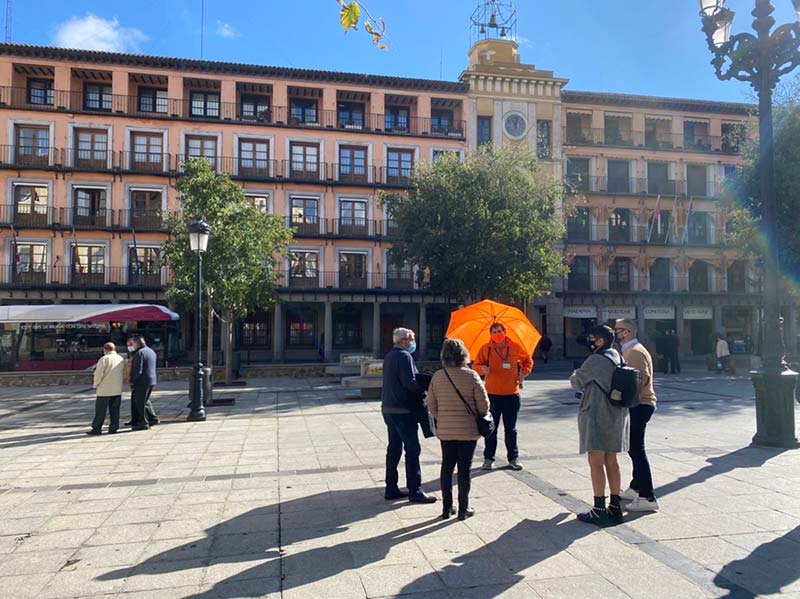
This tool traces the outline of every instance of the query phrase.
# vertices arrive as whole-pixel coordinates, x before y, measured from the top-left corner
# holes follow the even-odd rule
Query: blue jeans
[[[504,430],[504,437],[508,462],[518,458],[519,452],[517,442],[517,432],[516,425],[521,403],[519,394],[509,395],[499,395],[489,394],[490,406],[490,411],[494,421],[496,432],[485,441],[484,459],[494,461],[497,447],[499,432],[499,424],[502,418]]]
[[[388,437],[385,480],[387,492],[398,489],[398,466],[404,450],[405,454],[406,486],[410,495],[421,493],[421,476],[420,457],[421,449],[417,432],[418,423],[415,415],[409,414],[382,414],[387,427]]]
[[[629,410],[630,418],[630,439],[629,454],[633,467],[632,480],[629,486],[641,496],[649,499],[654,496],[651,470],[645,449],[645,437],[646,427],[655,410],[655,406],[648,404],[639,404]]]

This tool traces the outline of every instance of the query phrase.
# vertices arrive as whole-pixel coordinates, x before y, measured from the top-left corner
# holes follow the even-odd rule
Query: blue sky
[[[522,60],[571,80],[568,89],[750,102],[753,98],[746,83],[717,81],[699,24],[698,0],[521,0],[517,1],[518,31]],[[472,0],[363,0],[372,14],[386,19],[391,46],[386,51],[375,50],[364,31],[342,32],[338,24],[338,6],[335,0],[205,0],[204,58],[215,60],[428,78],[456,79],[465,66],[470,42],[469,18],[478,1]],[[189,58],[200,57],[200,0],[140,0],[125,3],[93,0],[31,0],[14,3],[12,42],[42,45],[69,45]],[[733,31],[751,30],[753,0],[729,0],[727,4],[737,12]],[[778,24],[795,18],[790,0],[774,0]]]

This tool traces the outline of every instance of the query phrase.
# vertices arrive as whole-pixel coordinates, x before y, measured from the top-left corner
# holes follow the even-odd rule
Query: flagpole
[[[669,237],[667,238],[668,242],[674,230],[675,235],[677,236],[678,229],[677,228],[677,221],[676,217],[677,213],[677,205],[679,198],[676,194],[673,199],[673,209],[671,213],[671,221],[669,225]]]
[[[656,218],[660,219],[659,204],[660,206],[661,193],[657,197],[655,208],[654,217],[650,224],[648,235],[647,242],[650,243],[652,236],[653,228],[656,222]]]
[[[690,198],[684,230],[684,233],[681,242],[683,244],[687,243],[688,239],[688,228],[690,220],[692,214],[693,196]]]

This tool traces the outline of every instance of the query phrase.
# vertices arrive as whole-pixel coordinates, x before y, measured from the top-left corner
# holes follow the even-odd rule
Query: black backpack
[[[612,376],[611,387],[608,391],[601,388],[606,394],[611,405],[620,408],[631,408],[637,406],[640,402],[640,394],[642,379],[641,372],[637,369],[629,367],[620,354],[620,365],[603,351],[602,355],[614,364],[615,369]]]

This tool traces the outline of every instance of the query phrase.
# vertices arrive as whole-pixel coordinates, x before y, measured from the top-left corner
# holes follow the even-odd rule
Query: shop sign
[[[564,306],[564,318],[597,318],[597,310],[596,306]]]
[[[21,323],[23,327],[27,327],[35,331],[42,331],[53,330],[57,331],[64,330],[94,330],[104,332],[109,330],[109,323],[33,323],[29,324]]]
[[[616,307],[607,307],[603,309],[603,316],[604,320],[615,319],[627,319],[636,320],[636,306],[618,306]]]
[[[713,319],[713,311],[712,307],[696,307],[688,306],[683,308],[683,318],[687,320],[709,320]]]
[[[643,315],[645,319],[656,320],[670,320],[675,318],[675,311],[674,306],[648,306],[643,308]]]

